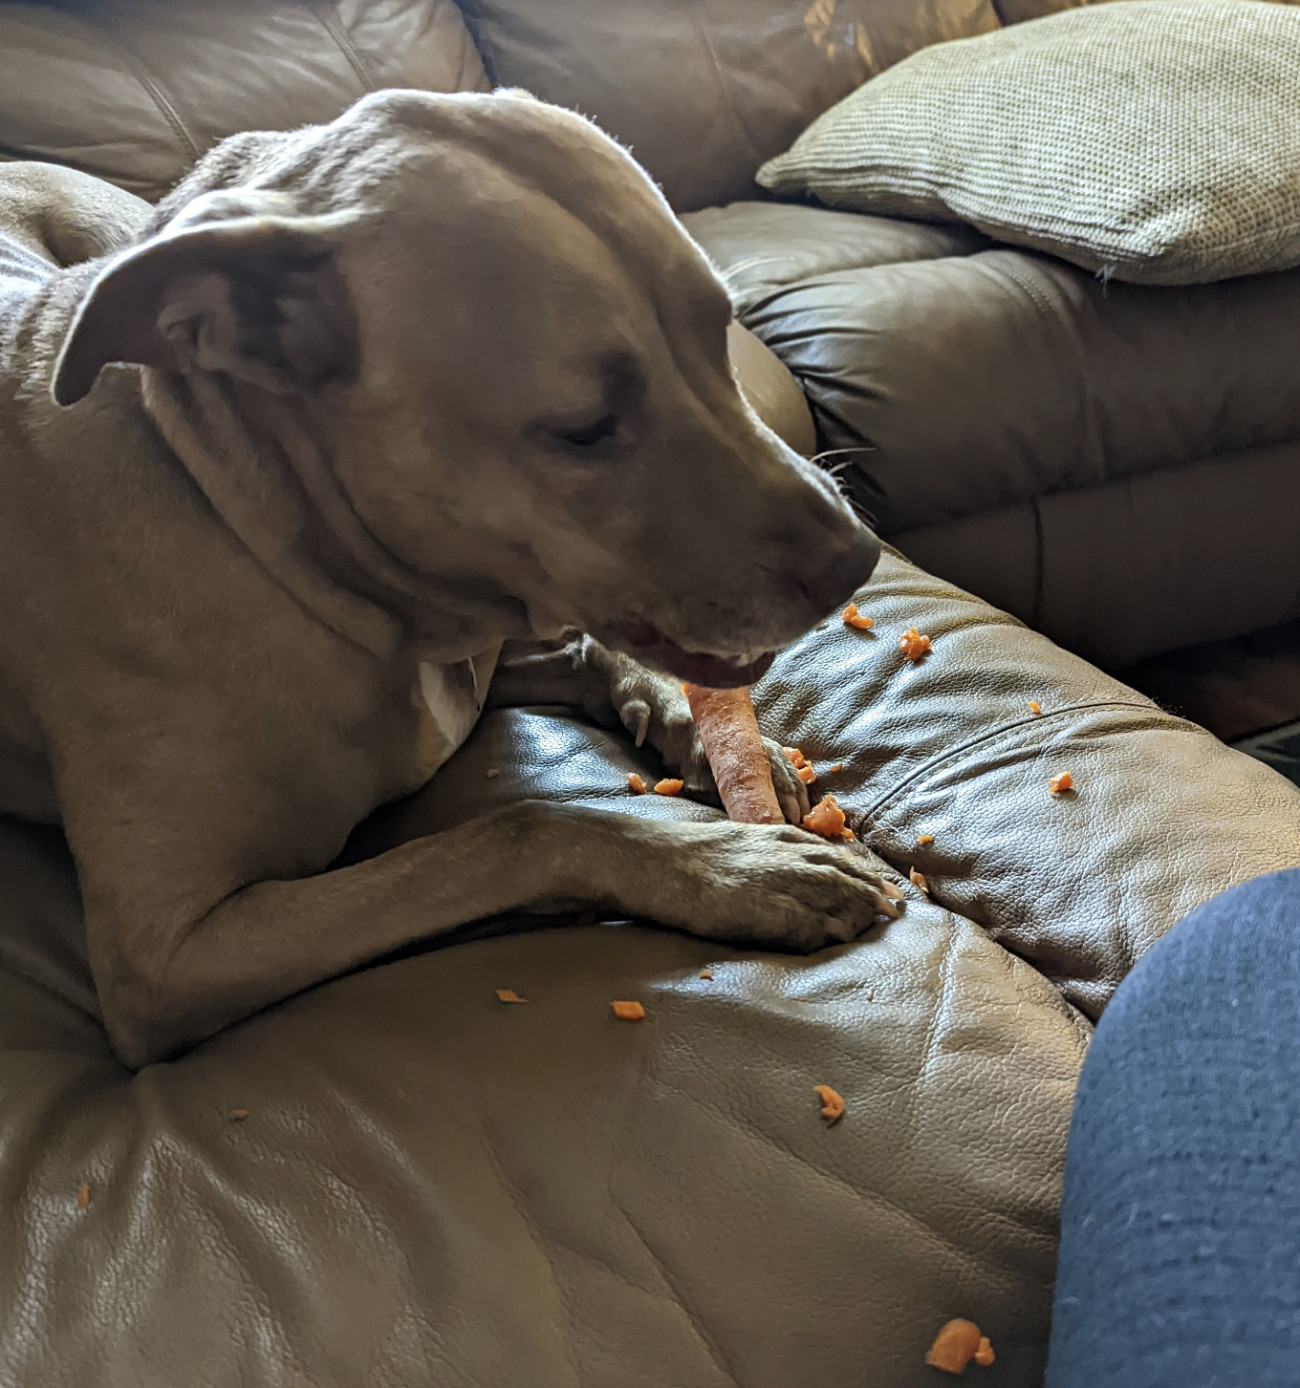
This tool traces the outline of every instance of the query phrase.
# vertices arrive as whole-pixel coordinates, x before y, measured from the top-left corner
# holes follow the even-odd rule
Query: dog
[[[439,95],[394,90],[368,96],[328,125],[236,136],[215,147],[157,208],[72,171],[16,163],[0,175],[0,754],[4,810],[62,824],[79,872],[89,961],[114,1053],[132,1068],[172,1055],[291,994],[468,921],[518,910],[551,914],[597,906],[728,941],[803,951],[851,939],[898,906],[873,857],[785,825],[661,822],[533,801],[338,867],[348,835],[375,810],[422,787],[466,737],[488,701],[562,698],[610,714],[703,786],[708,777],[678,684],[750,685],[780,649],[845,600],[871,575],[880,547],[828,478],[758,421],[728,366],[732,309],[723,283],[631,156],[582,118],[516,93]],[[806,809],[804,790],[779,754],[773,759],[787,817]]]

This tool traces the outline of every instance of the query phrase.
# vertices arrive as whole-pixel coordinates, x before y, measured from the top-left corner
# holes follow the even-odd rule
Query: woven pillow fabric
[[[1261,0],[1117,0],[926,48],[863,85],[814,122],[787,153],[763,165],[758,182],[779,194],[809,193],[832,207],[968,223],[994,238],[1046,251],[1109,277],[1147,284],[1201,283],[1300,265],[1300,9]]]

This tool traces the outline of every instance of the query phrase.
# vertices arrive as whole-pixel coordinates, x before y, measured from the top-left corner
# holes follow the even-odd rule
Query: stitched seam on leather
[[[1045,580],[1045,558],[1044,531],[1040,495],[1035,495],[1031,500],[1031,511],[1034,533],[1034,556],[1035,564],[1033,597],[1031,607],[1031,619],[1029,625],[1036,629],[1041,628],[1041,618]]]
[[[188,150],[192,160],[197,160],[202,153],[199,143],[190,135],[174,105],[161,87],[115,31],[115,27],[104,26],[101,32],[106,42],[115,48],[129,70],[150,97],[184,148]]]
[[[1088,453],[1093,465],[1091,470],[1099,484],[1110,480],[1105,468],[1104,450],[1101,446],[1097,421],[1096,394],[1093,388],[1088,356],[1072,321],[1067,321],[1057,309],[1055,303],[1009,262],[1000,259],[995,265],[985,265],[995,273],[999,272],[1018,286],[1032,301],[1054,336],[1066,346],[1076,364],[1076,378],[1080,383],[1081,405]]]
[[[607,1192],[608,1197],[653,1263],[660,1277],[717,1368],[735,1385],[740,1388],[740,1379],[687,1303],[662,1258],[650,1244],[642,1231],[634,1221],[610,1188]]]
[[[327,9],[309,0],[308,7],[321,26],[333,41],[353,69],[364,91],[370,92],[376,89],[375,79],[339,21],[336,2]]]
[[[999,725],[931,758],[906,776],[865,811],[868,821],[873,821],[882,809],[911,784],[925,777],[944,764],[956,760],[973,749],[1019,728],[1030,726],[1042,726],[1067,716],[1090,710],[1131,709],[1162,716],[1191,729],[1203,731],[1189,720],[1175,719],[1161,710],[1154,702],[1104,700],[1081,704],[1071,705],[1042,714]]]
[[[546,1242],[531,1217],[526,1199],[507,1174],[489,1134],[481,1127],[485,1152],[492,1170],[533,1242],[541,1259],[545,1262],[555,1296],[571,1327],[574,1319],[553,1261],[547,1250]],[[555,1326],[564,1357],[572,1373],[574,1385],[581,1383],[581,1373],[573,1352],[572,1334],[566,1334],[564,1328]]]
[[[706,51],[720,92],[724,100],[729,118],[740,138],[755,159],[762,162],[763,156],[756,146],[740,117],[722,66],[719,62],[713,42],[693,9],[688,11],[689,18],[699,40]]]

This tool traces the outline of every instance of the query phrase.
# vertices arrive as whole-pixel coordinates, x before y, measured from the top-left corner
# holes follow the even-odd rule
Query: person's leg
[[[1300,869],[1246,882],[1198,908],[1148,952],[1117,991],[1098,1026],[1083,1069],[1068,1144],[1055,1310],[1045,1388],[1295,1388],[1300,1382]]]

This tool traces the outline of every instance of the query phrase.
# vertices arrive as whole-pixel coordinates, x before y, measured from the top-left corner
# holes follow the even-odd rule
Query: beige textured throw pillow
[[[757,181],[778,193],[809,192],[831,207],[967,222],[995,238],[1047,251],[1108,276],[1145,284],[1188,284],[1300,265],[1300,9],[1259,0],[1115,0],[924,49],[866,83],[815,121],[788,152],[763,165]]]

